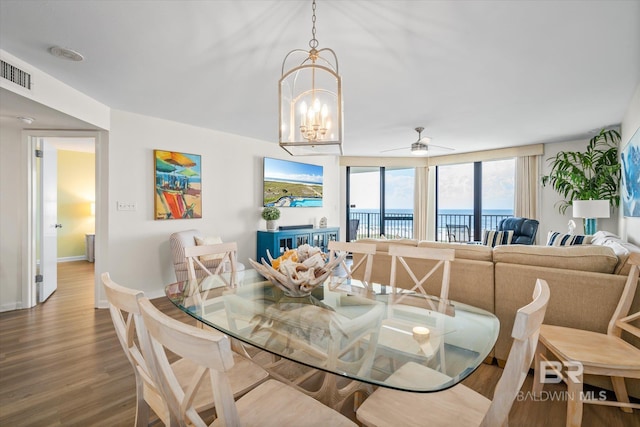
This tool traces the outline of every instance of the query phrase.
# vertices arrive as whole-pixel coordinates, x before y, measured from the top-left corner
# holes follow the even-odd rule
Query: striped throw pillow
[[[564,234],[557,232],[552,231],[548,233],[547,246],[563,246],[582,245],[591,244],[592,239],[593,237],[589,235],[582,235]]]
[[[503,231],[489,230],[485,230],[483,236],[482,244],[493,247],[499,245],[506,245],[511,244],[513,236],[514,230]]]

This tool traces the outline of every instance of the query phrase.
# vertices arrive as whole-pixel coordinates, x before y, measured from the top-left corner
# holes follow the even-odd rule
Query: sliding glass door
[[[348,233],[347,240],[353,240],[365,238],[377,238],[383,236],[390,238],[412,238],[413,231],[414,168],[356,167],[348,167],[347,172],[347,203]]]
[[[440,241],[477,241],[481,240],[484,230],[495,230],[499,221],[514,214],[515,192],[515,158],[510,159],[441,166],[437,166],[437,212],[436,239]]]

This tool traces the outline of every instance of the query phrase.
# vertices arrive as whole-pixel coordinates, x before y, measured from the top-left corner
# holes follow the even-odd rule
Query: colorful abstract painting
[[[623,215],[626,217],[640,217],[640,127],[631,138],[629,142],[623,150],[621,154],[622,174],[622,183],[621,196],[623,207]]]
[[[202,218],[202,203],[201,194],[202,190],[201,169],[201,156],[197,155],[168,151],[154,150],[155,178],[155,189],[154,218],[158,220],[173,219]]]

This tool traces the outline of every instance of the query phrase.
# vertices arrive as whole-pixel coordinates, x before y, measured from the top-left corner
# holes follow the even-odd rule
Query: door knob
[[[55,224],[55,228],[62,228],[62,224]]]

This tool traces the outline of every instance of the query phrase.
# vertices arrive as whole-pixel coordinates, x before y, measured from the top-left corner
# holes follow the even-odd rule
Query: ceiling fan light
[[[424,156],[428,155],[428,146],[424,143],[420,142],[416,142],[411,145],[411,154],[417,156]]]

